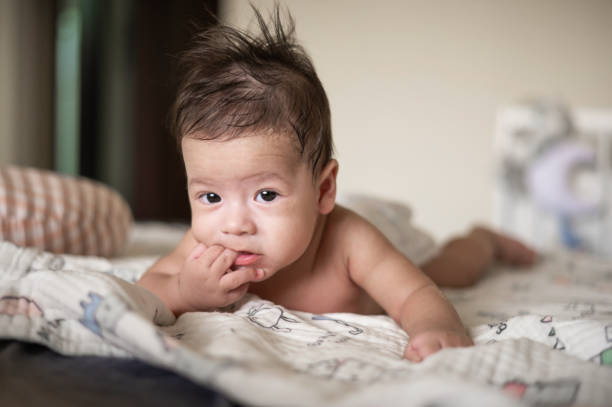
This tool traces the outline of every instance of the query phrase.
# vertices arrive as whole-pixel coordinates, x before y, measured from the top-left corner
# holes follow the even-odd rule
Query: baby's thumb
[[[229,273],[224,274],[221,281],[224,288],[231,291],[241,289],[247,285],[252,282],[260,281],[264,274],[262,269],[256,269],[244,267],[241,267],[236,270],[228,272]]]

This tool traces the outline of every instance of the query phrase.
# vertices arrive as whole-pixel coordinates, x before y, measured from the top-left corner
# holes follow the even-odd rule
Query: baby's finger
[[[249,287],[249,283],[246,283],[234,289],[229,291],[227,294],[227,302],[230,304],[235,302],[242,298],[246,293]]]
[[[418,363],[422,361],[422,359],[419,354],[417,349],[411,344],[409,343],[406,347],[404,353],[404,358],[405,358],[412,362]]]
[[[237,288],[244,284],[254,281],[258,279],[262,276],[263,272],[259,269],[250,268],[244,267],[240,267],[236,270],[228,273],[222,276],[220,281],[220,285],[224,290],[229,291]]]
[[[431,340],[429,341],[424,341],[419,344],[417,349],[420,357],[424,359],[428,357],[430,355],[438,351],[442,348],[442,346],[440,342],[436,340]]]
[[[204,244],[200,243],[194,247],[187,259],[189,261],[195,260],[195,259],[199,258],[206,249],[207,248]]]
[[[211,265],[211,270],[219,279],[227,272],[228,272],[231,266],[237,257],[238,256],[238,252],[226,248],[220,253],[216,259],[214,259]]]
[[[197,260],[201,261],[203,265],[209,268],[211,267],[213,263],[225,249],[224,247],[218,245],[214,245],[207,248],[201,256]]]

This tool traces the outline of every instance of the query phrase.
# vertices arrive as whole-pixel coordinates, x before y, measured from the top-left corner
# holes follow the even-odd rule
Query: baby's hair
[[[261,34],[256,36],[226,25],[218,24],[196,35],[192,46],[183,53],[179,61],[184,73],[171,114],[173,132],[180,146],[182,138],[187,136],[202,140],[229,139],[253,132],[262,131],[295,135],[301,156],[307,159],[314,175],[331,159],[333,152],[330,110],[326,94],[309,57],[303,48],[294,41],[295,24],[291,15],[287,12],[287,25],[283,26],[278,5],[276,4],[270,27],[264,20],[260,12],[253,6]]]

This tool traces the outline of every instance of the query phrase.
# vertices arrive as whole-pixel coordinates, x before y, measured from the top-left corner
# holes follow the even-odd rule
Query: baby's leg
[[[497,261],[518,266],[524,266],[533,264],[536,258],[536,254],[533,250],[516,240],[483,227],[475,227],[467,235],[453,239],[444,245],[439,254],[421,268],[437,285],[455,287],[464,287],[476,283],[489,268]]]

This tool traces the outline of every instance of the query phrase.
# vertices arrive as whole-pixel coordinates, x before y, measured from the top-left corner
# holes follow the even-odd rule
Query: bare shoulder
[[[198,243],[195,239],[190,228],[185,234],[175,249],[170,253],[160,258],[149,270],[150,271],[171,274],[178,273],[186,259]]]
[[[347,270],[351,280],[366,291],[374,301],[384,309],[389,316],[399,321],[402,305],[408,296],[414,291],[431,283],[431,281],[398,250],[392,244],[381,231],[368,221],[354,212],[343,208],[339,208],[337,218],[333,223],[333,233],[340,235],[336,238],[341,241],[345,251]]]
[[[354,242],[359,242],[366,241],[371,239],[384,241],[388,242],[386,238],[378,228],[360,215],[349,209],[340,205],[336,205],[329,218],[331,232],[345,235],[343,234],[350,233],[344,236],[344,240],[348,240]],[[357,233],[363,233],[363,235],[354,235]]]
[[[380,256],[384,256],[390,251],[395,251],[394,247],[377,227],[355,212],[338,204],[330,215],[328,220],[327,233],[334,243],[338,247],[342,250],[347,258],[349,264],[357,262],[361,264],[374,263]]]

